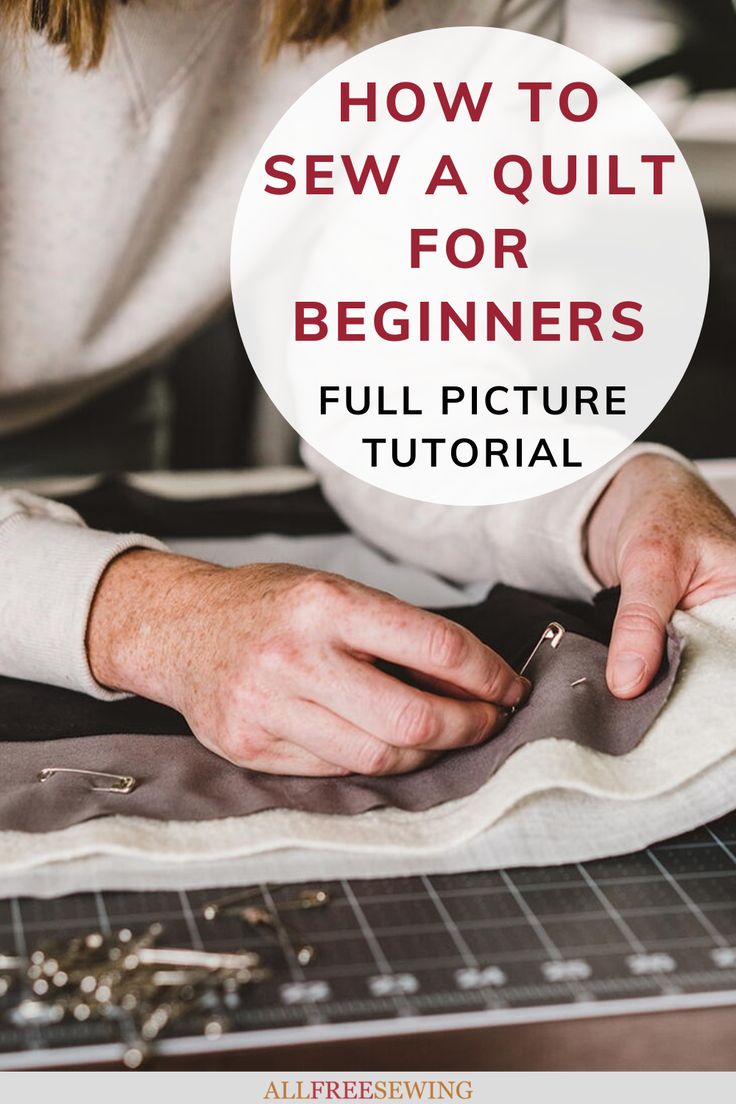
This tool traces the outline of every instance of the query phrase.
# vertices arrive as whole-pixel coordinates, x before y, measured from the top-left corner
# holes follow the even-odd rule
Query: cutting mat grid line
[[[736,813],[696,831],[633,855],[567,866],[324,883],[332,898],[327,908],[302,915],[291,922],[317,950],[315,963],[302,969],[267,938],[243,927],[238,919],[225,916],[208,923],[202,916],[203,903],[229,890],[88,893],[47,900],[25,898],[0,901],[0,953],[21,954],[53,936],[164,923],[166,944],[228,951],[246,946],[262,952],[274,976],[251,990],[231,1017],[231,1032],[293,1029],[330,1026],[492,1010],[498,1013],[617,1001],[736,991]],[[9,1017],[11,996],[0,999],[0,1054],[104,1046],[119,1039],[114,1022],[64,1022],[46,1027],[18,1028]],[[197,1022],[179,1022],[170,1034],[186,1039],[200,1031]]]

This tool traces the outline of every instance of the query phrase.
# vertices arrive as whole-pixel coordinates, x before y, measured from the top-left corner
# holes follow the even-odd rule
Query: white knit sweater
[[[102,67],[89,73],[69,73],[61,54],[34,36],[22,46],[8,39],[0,47],[0,435],[44,422],[145,365],[199,326],[227,297],[230,234],[236,205],[250,162],[273,124],[305,88],[349,53],[340,43],[302,57],[293,51],[265,70],[259,61],[258,0],[138,0],[118,8]],[[328,495],[355,528],[392,552],[463,580],[498,575],[514,583],[577,594],[588,594],[596,585],[585,565],[580,534],[585,515],[614,469],[544,499],[492,509],[447,510],[399,500],[358,483],[311,454],[306,457],[323,476]],[[91,533],[67,507],[11,489],[0,492],[0,673],[79,689],[103,698],[110,696],[91,676],[84,647],[89,606],[102,571],[113,556],[134,545],[159,546],[145,536]],[[364,44],[431,26],[498,24],[558,37],[562,0],[403,0]]]

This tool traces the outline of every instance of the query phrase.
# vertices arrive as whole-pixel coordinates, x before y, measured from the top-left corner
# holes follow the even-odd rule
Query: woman
[[[27,470],[33,470],[34,450],[72,410],[116,388],[199,326],[227,298],[229,238],[236,202],[251,159],[273,124],[299,93],[354,47],[428,26],[500,24],[555,37],[559,32],[563,5],[555,0],[149,0],[0,0],[4,31],[0,94],[4,114],[0,143],[0,434],[0,460],[26,448]],[[235,762],[266,771],[306,774],[410,771],[439,751],[484,740],[502,725],[508,709],[528,694],[528,686],[499,658],[459,627],[347,580],[282,564],[226,569],[176,556],[145,536],[91,532],[65,507],[8,488],[0,497],[0,673],[75,688],[106,700],[125,692],[140,693],[183,711],[201,742]],[[687,465],[667,449],[636,447],[590,479],[535,501],[483,509],[448,509],[408,503],[359,483],[308,453],[333,503],[355,529],[393,553],[461,580],[501,577],[510,583],[580,596],[619,582],[623,592],[607,669],[611,690],[625,698],[643,692],[660,664],[665,623],[677,605],[689,607],[736,589],[736,522]],[[375,668],[376,658],[415,668],[425,689],[408,688]]]

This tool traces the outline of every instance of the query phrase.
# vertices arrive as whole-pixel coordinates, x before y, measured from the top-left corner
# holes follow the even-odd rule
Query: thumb
[[[676,570],[665,571],[661,562],[647,565],[646,561],[635,565],[621,575],[621,596],[612,634],[606,673],[608,686],[614,695],[623,699],[631,699],[642,693],[650,684],[661,664],[664,648],[666,626],[681,597]]]

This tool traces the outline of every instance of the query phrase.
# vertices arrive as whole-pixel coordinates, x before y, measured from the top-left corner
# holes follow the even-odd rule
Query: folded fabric
[[[349,850],[292,846],[255,853],[223,853],[219,839],[213,837],[207,850],[197,855],[173,854],[165,846],[161,854],[152,839],[144,849],[129,839],[112,854],[71,850],[81,842],[66,839],[66,833],[52,833],[54,853],[64,861],[43,861],[33,866],[2,868],[0,898],[29,896],[43,898],[103,890],[162,891],[244,886],[266,882],[286,883],[347,878],[390,878],[577,863],[638,851],[670,836],[676,823],[678,832],[688,832],[733,810],[736,790],[736,755],[732,755],[669,792],[632,802],[558,789],[540,793],[519,803],[498,821],[468,841],[438,850],[362,851],[358,857]]]
[[[384,807],[356,815],[340,816],[276,809],[247,816],[197,822],[163,822],[117,814],[48,833],[0,832],[0,872],[5,873],[53,861],[97,854],[122,855],[172,862],[224,859],[294,848],[295,840],[301,848],[372,854],[366,869],[375,868],[379,856],[446,853],[486,831],[514,808],[520,818],[528,816],[531,835],[525,832],[524,861],[534,861],[534,836],[537,832],[539,861],[549,862],[554,826],[534,817],[538,798],[563,791],[597,798],[586,805],[583,817],[575,820],[580,852],[568,835],[562,862],[591,857],[591,840],[596,840],[594,854],[616,854],[622,845],[600,818],[612,800],[624,802],[633,821],[642,812],[636,844],[642,846],[725,812],[731,798],[719,785],[718,765],[731,779],[736,746],[736,682],[732,677],[736,648],[736,595],[674,616],[674,628],[685,640],[684,658],[668,701],[638,746],[620,756],[605,754],[566,739],[543,738],[529,743],[508,757],[498,771],[472,794],[418,813]],[[698,808],[687,807],[687,795],[696,792],[698,782],[705,779]],[[657,817],[651,817],[652,799],[670,795]],[[354,874],[361,871],[361,862],[355,859]],[[565,816],[565,803],[557,807]]]
[[[611,696],[605,681],[606,649],[602,643],[567,630],[553,644],[546,640],[535,652],[527,672],[535,687],[528,704],[512,717],[501,734],[479,746],[447,753],[425,768],[406,775],[379,777],[353,776],[337,779],[284,777],[241,769],[206,750],[192,737],[184,719],[171,710],[139,699],[108,703],[63,690],[11,680],[0,680],[0,734],[16,740],[0,747],[4,770],[0,783],[0,829],[43,832],[118,812],[166,821],[214,819],[280,809],[353,816],[381,806],[418,812],[471,794],[492,777],[508,757],[530,742],[553,739],[570,740],[610,755],[623,755],[637,745],[665,703],[679,665],[680,641],[671,632],[663,665],[652,687],[639,698],[624,702]],[[446,615],[471,627],[480,638],[511,658],[525,632],[527,655],[548,624],[560,618],[588,631],[603,633],[616,605],[611,601],[565,613],[543,598],[499,586],[480,605],[444,611]],[[87,775],[72,774],[70,769],[135,776],[137,788],[123,796],[96,788]],[[52,768],[64,768],[40,788],[39,774]],[[65,737],[38,742],[40,734]]]

